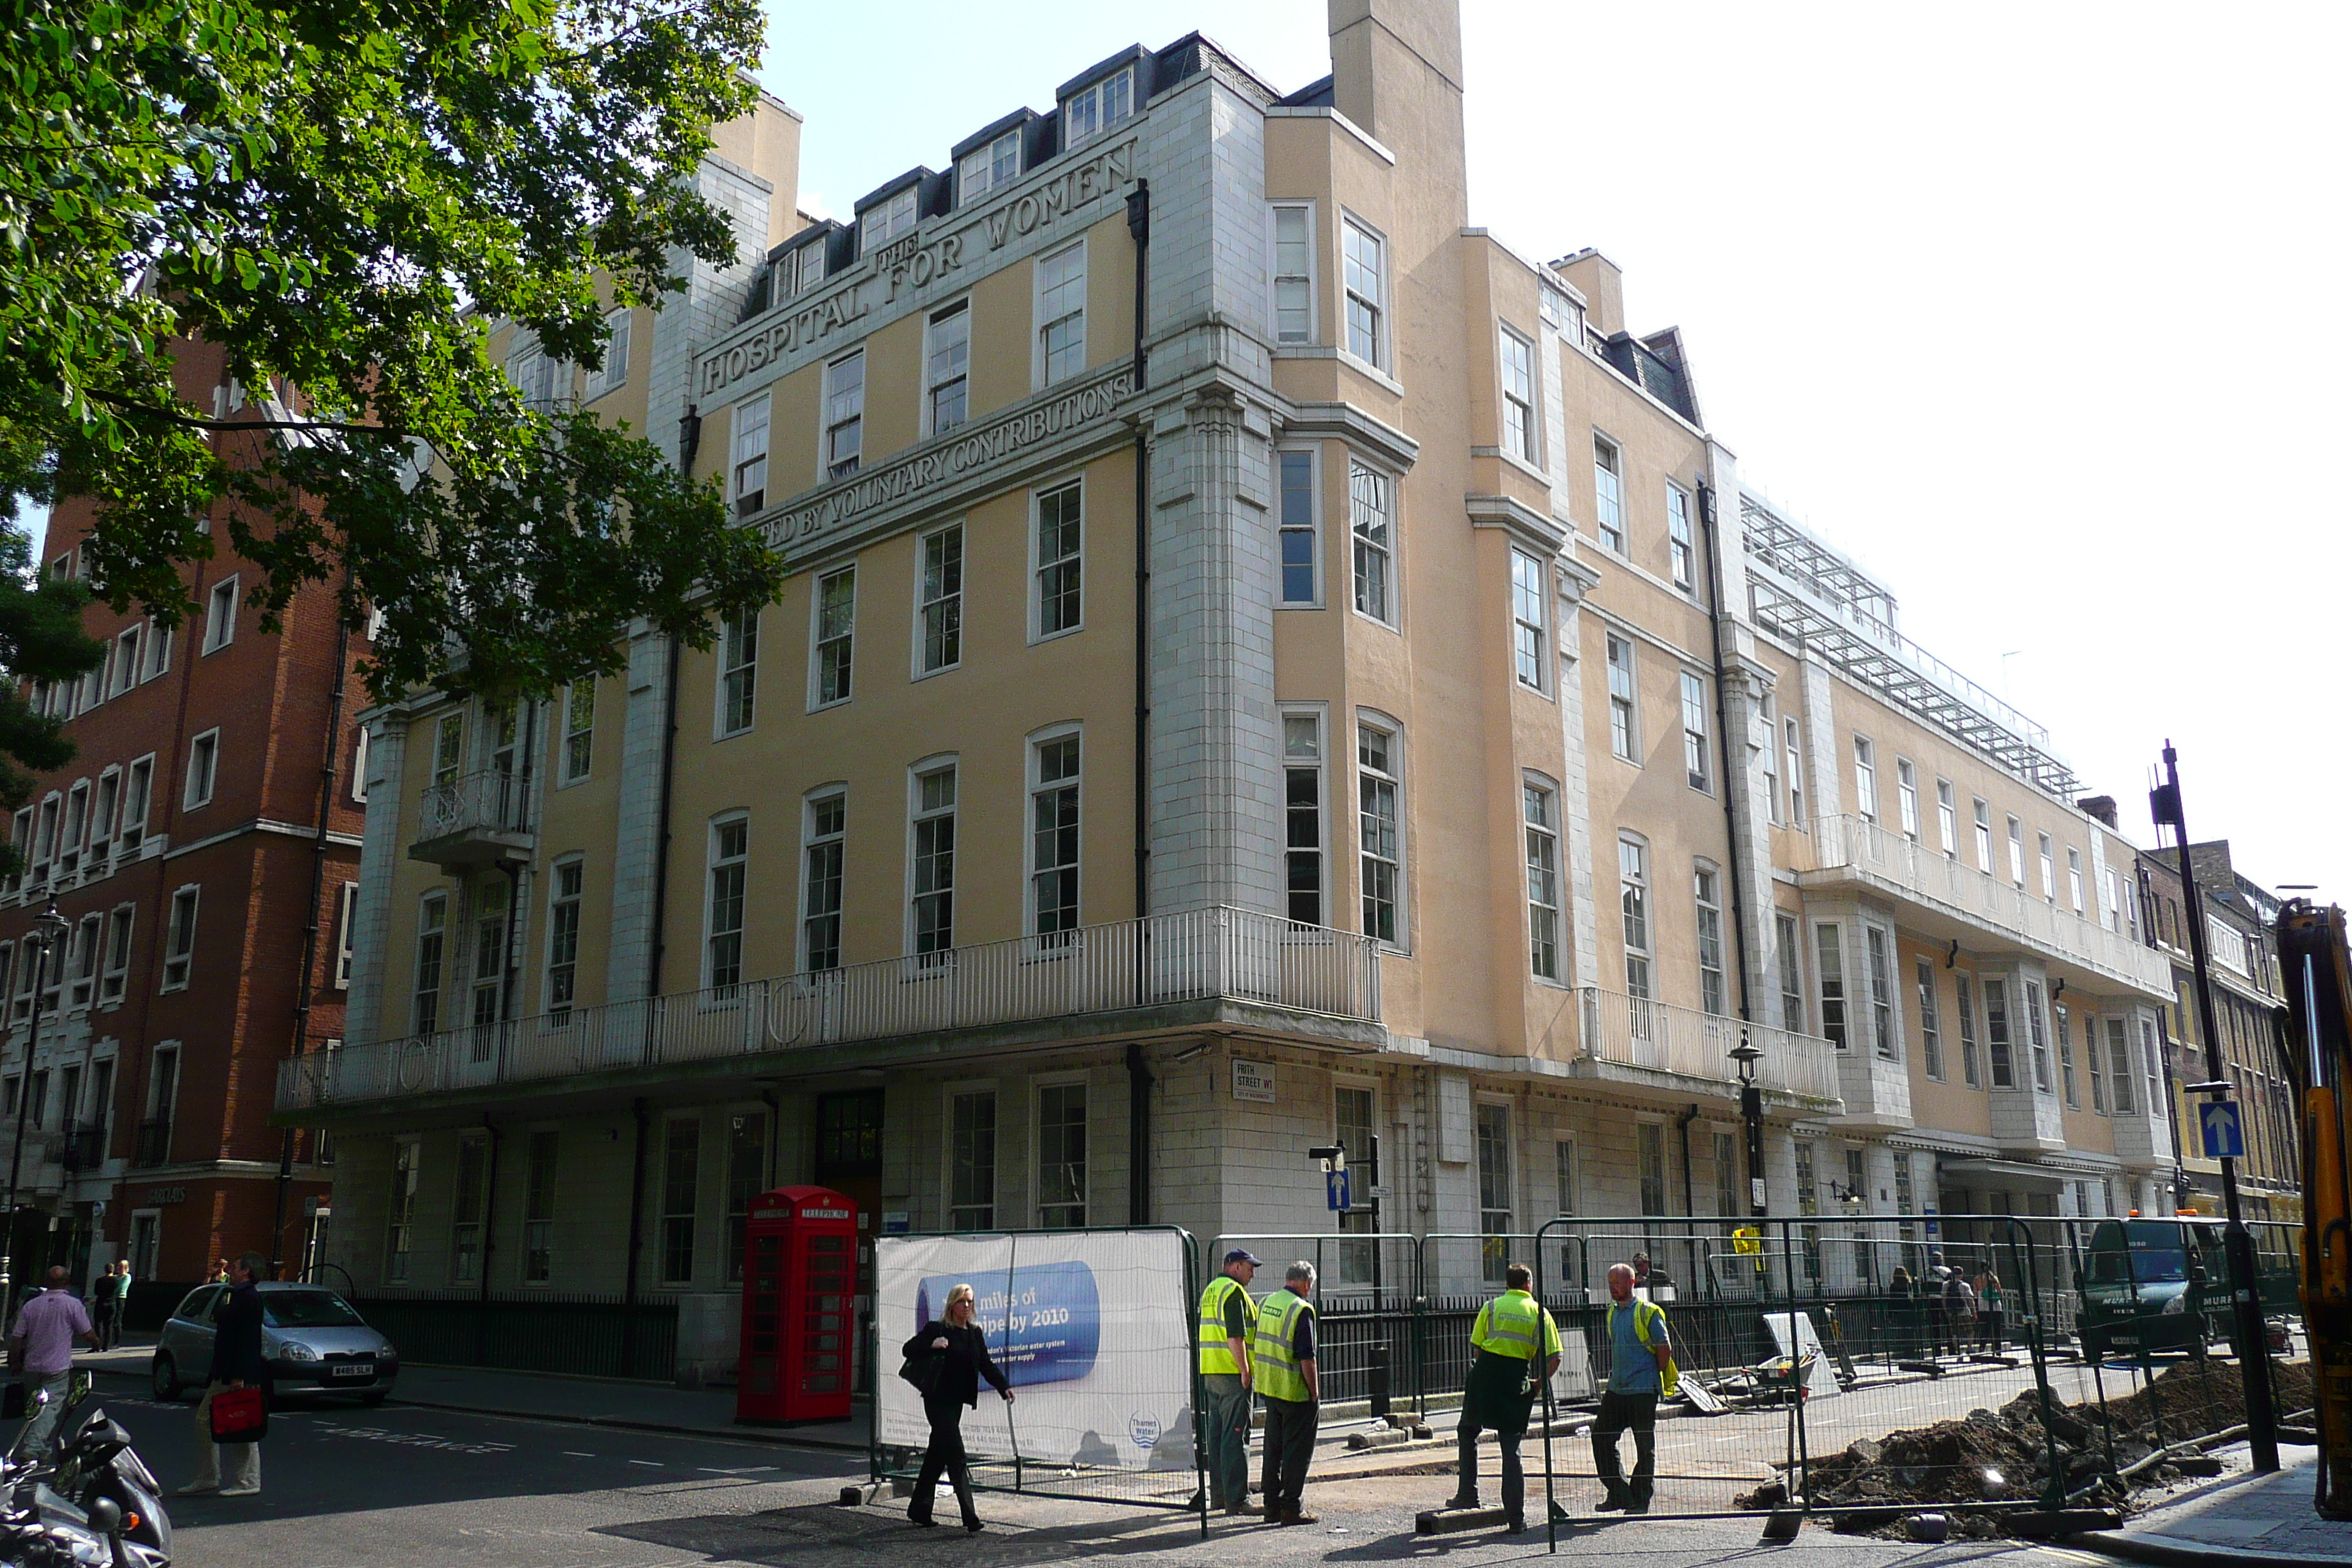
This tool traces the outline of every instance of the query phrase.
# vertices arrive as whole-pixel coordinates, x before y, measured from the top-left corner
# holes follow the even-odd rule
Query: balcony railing
[[[1580,989],[1582,1053],[1588,1058],[1735,1085],[1738,1073],[1729,1055],[1744,1035],[1761,1054],[1754,1066],[1759,1087],[1813,1100],[1836,1102],[1841,1093],[1837,1051],[1828,1040],[1759,1024],[1744,1024],[1738,1018],[1583,986]]]
[[[315,1053],[280,1063],[277,1103],[280,1111],[574,1075],[1123,1011],[1187,1002],[1229,1000],[1344,1021],[1377,1023],[1380,1017],[1379,945],[1370,938],[1233,908],[1208,908],[660,997],[618,1003]]]
[[[107,1157],[105,1132],[101,1127],[78,1127],[60,1134],[59,1155],[64,1170],[70,1174],[97,1171],[102,1166]]]
[[[2049,951],[2142,988],[2169,994],[2169,966],[2159,952],[2089,918],[2062,910],[2057,904],[1856,814],[1815,819],[1811,835],[1794,835],[1802,871],[1843,871],[1870,876],[1923,902],[1940,905],[1979,925],[1989,926],[2019,942]]]
[[[142,1121],[138,1128],[133,1162],[134,1165],[142,1167],[162,1166],[170,1161],[171,1126],[168,1120],[158,1119]]]
[[[421,794],[412,856],[447,866],[472,864],[497,858],[504,849],[529,847],[530,832],[527,780],[510,770],[486,769],[432,784]]]

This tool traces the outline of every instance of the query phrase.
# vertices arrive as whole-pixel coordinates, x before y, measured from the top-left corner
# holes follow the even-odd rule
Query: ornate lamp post
[[[31,1010],[17,1090],[17,1115],[10,1160],[5,1209],[5,1241],[0,1241],[0,1323],[13,1319],[15,1290],[13,1277],[15,1222],[24,1146],[31,1099],[32,1063],[37,1041],[48,958],[62,942],[68,924],[52,897],[24,939],[24,946],[35,950]]]
[[[1762,1217],[1767,1212],[1761,1092],[1755,1075],[1755,1065],[1763,1053],[1751,1043],[1747,1029],[1743,1026],[1738,1043],[1727,1055],[1736,1066],[1740,1092],[1740,1110],[1745,1127],[1750,1216]]]

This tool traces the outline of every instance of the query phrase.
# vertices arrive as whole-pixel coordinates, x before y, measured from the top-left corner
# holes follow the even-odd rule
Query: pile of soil
[[[2147,1422],[2152,1396],[2168,1444],[2217,1432],[2244,1422],[2243,1384],[2236,1366],[2175,1365],[2138,1394],[2109,1402],[2104,1414],[2095,1404],[2053,1406],[2045,1424],[2039,1393],[2027,1389],[1997,1411],[1979,1408],[1963,1418],[1854,1441],[1842,1453],[1813,1460],[1809,1467],[1812,1500],[1841,1532],[1904,1539],[1905,1525],[1883,1510],[2034,1500],[2046,1490],[2053,1463],[2052,1436],[2069,1495],[2097,1488],[2090,1500],[2129,1510],[2131,1487],[2169,1484],[2181,1477],[2169,1464],[2154,1465],[2126,1483],[2114,1473],[2154,1453],[2155,1432]],[[2273,1387],[2280,1414],[2309,1407],[2313,1384],[2309,1363],[2273,1363]],[[1952,1521],[1955,1535],[1982,1539],[2004,1533],[1997,1512],[1958,1513]],[[1736,1506],[1751,1510],[1784,1506],[1789,1500],[1787,1484],[1775,1481],[1738,1497]]]

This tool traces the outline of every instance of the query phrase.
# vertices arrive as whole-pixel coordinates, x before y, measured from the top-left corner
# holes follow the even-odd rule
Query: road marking
[[[664,1468],[660,1462],[649,1461],[639,1459],[631,1459],[626,1462],[632,1465],[651,1468]]]
[[[598,1455],[579,1451],[562,1451],[565,1457],[594,1458]]]
[[[467,1442],[419,1434],[407,1434],[383,1428],[346,1426],[322,1423],[319,1430],[328,1435],[478,1455],[489,1455],[512,1452],[514,1445],[493,1442]]]

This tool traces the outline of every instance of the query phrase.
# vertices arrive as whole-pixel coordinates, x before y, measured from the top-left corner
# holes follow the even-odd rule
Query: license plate
[[[373,1377],[375,1373],[374,1363],[347,1363],[334,1366],[331,1370],[331,1375],[338,1378],[361,1378]]]

